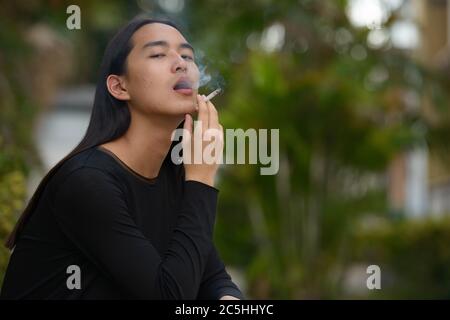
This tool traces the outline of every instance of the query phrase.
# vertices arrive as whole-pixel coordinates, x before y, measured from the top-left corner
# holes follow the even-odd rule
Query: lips
[[[192,85],[191,81],[187,78],[185,77],[181,77],[173,87],[173,91],[174,90],[178,93],[185,95],[191,95],[193,94]]]

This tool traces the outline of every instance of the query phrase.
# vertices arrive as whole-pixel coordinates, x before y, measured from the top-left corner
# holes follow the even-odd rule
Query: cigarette
[[[205,98],[205,102],[209,101],[210,100],[220,93],[222,90],[223,89],[219,88],[215,90],[211,93]]]

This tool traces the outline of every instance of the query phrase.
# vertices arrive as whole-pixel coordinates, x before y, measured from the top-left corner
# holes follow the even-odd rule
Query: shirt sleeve
[[[213,248],[210,252],[201,284],[199,290],[197,299],[202,300],[218,300],[225,295],[230,295],[243,300],[245,299],[242,293],[236,284],[232,281],[231,277],[227,272],[224,264],[214,245]]]
[[[130,214],[122,189],[113,176],[96,168],[84,167],[75,170],[59,185],[53,201],[55,218],[65,234],[83,253],[89,259],[116,282],[125,292],[137,299],[195,299],[197,295],[206,263],[213,245],[212,238],[215,216],[218,190],[200,182],[194,181],[185,181],[185,190],[180,210],[167,251],[161,256],[149,239],[145,237]]]

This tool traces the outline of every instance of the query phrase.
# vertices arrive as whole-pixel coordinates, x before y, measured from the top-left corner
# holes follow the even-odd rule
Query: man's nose
[[[173,65],[173,71],[177,72],[182,71],[186,71],[187,69],[187,62],[178,54],[176,54],[176,60]]]

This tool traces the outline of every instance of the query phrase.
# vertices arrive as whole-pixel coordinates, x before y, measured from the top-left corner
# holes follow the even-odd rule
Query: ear
[[[130,100],[129,92],[127,90],[125,80],[120,76],[111,74],[107,77],[106,84],[108,90],[111,95],[117,99],[122,101],[126,101]]]

